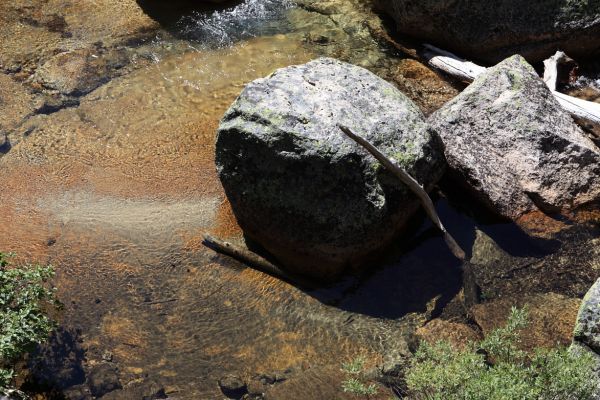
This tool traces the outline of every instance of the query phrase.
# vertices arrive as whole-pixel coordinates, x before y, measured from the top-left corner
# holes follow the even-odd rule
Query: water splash
[[[241,40],[268,34],[281,33],[282,29],[282,21],[285,11],[294,6],[293,0],[247,0],[239,4],[224,10],[215,11],[210,14],[196,12],[189,16],[183,17],[177,24],[182,35],[187,39],[198,43],[202,48],[218,48],[227,47]]]

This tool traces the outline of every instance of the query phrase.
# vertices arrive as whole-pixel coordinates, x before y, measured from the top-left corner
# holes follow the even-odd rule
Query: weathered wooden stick
[[[485,68],[464,60],[453,54],[426,44],[424,47],[423,56],[429,65],[463,81],[470,82],[487,69]],[[545,78],[546,84],[554,78],[554,84],[550,88],[554,96],[562,107],[574,117],[589,123],[600,124],[600,104],[587,101],[563,94],[556,91],[556,81],[555,74],[551,70]],[[553,62],[547,60],[552,69]]]
[[[429,65],[437,69],[441,70],[454,77],[466,82],[471,82],[479,75],[486,71],[486,68],[460,58],[452,53],[443,50],[429,44],[424,44],[423,47],[422,56]]]
[[[465,253],[455,240],[448,232],[441,221],[428,194],[418,182],[398,165],[395,161],[386,156],[373,145],[363,138],[353,133],[349,128],[339,125],[341,131],[364,148],[378,160],[387,169],[399,178],[419,199],[423,207],[431,220],[439,229],[443,233],[445,241],[453,254],[461,260],[465,260]]]
[[[574,117],[578,118],[586,122],[600,125],[600,104],[580,99],[558,92],[554,91],[553,94],[561,106],[566,110]]]
[[[244,248],[239,247],[218,238],[216,238],[208,234],[204,234],[203,244],[217,252],[227,255],[253,268],[278,278],[283,279],[289,282],[303,287],[309,289],[315,288],[315,284],[306,279],[289,273],[284,271],[275,265],[259,255]]]

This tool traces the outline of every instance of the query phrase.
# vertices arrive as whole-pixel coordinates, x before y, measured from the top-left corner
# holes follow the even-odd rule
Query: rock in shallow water
[[[287,268],[293,271],[325,280],[334,278],[348,266],[358,266],[378,250],[389,244],[420,204],[406,187],[382,169],[374,159],[341,133],[337,125],[344,124],[399,161],[419,181],[428,188],[439,179],[445,167],[438,137],[429,127],[417,107],[393,86],[364,69],[332,59],[324,58],[301,65],[280,69],[270,76],[250,83],[223,117],[219,128],[216,149],[216,162],[220,178],[239,223],[247,235],[265,247]]]
[[[600,199],[600,150],[585,135],[558,103],[531,66],[521,56],[514,56],[489,69],[475,80],[466,90],[431,116],[429,120],[444,142],[446,158],[451,169],[476,195],[498,213],[506,217],[514,219],[537,208],[550,213],[574,207]]]
[[[590,57],[600,52],[600,1],[559,1],[553,0],[533,1],[513,0],[493,1],[471,0],[466,1],[440,0],[378,0],[379,6],[390,14],[396,22],[399,32],[439,45],[475,59],[479,59],[489,62],[496,62],[514,54],[521,54],[532,62],[540,61],[549,56],[559,49],[575,57]]]

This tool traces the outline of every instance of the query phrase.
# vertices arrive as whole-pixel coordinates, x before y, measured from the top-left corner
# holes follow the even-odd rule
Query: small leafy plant
[[[9,394],[15,391],[11,386],[14,376],[14,364],[26,354],[34,349],[36,345],[46,340],[55,326],[46,313],[50,307],[57,307],[58,303],[55,298],[55,289],[49,286],[48,280],[55,275],[52,266],[32,266],[14,267],[9,264],[10,255],[0,252],[0,393]]]
[[[527,326],[527,310],[513,308],[505,326],[494,331],[481,341],[472,343],[464,349],[457,349],[444,341],[433,345],[422,343],[415,355],[406,376],[409,398],[413,400],[503,400],[511,399],[530,400],[591,400],[595,389],[595,378],[593,370],[594,360],[590,354],[575,354],[566,348],[554,349],[538,349],[532,354],[522,351],[519,346],[520,340],[520,330]]]
[[[360,379],[360,375],[363,373],[364,363],[364,358],[360,356],[347,363],[342,363],[342,371],[348,375],[346,379],[342,383],[342,388],[344,392],[354,394],[358,396],[364,396],[368,397],[377,394],[377,387],[373,384],[367,385]]]

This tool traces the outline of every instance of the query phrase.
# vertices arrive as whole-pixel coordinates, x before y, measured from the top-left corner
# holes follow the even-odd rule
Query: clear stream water
[[[87,367],[100,363],[109,351],[124,383],[142,379],[159,381],[171,396],[181,399],[222,399],[216,380],[229,373],[244,377],[289,369],[318,371],[324,382],[314,379],[301,383],[297,398],[318,398],[331,389],[330,396],[339,396],[340,363],[362,353],[372,365],[391,360],[408,346],[404,332],[424,320],[426,313],[453,298],[461,287],[458,266],[438,236],[428,234],[428,224],[420,228],[423,238],[361,280],[349,279],[331,288],[307,292],[214,254],[200,244],[203,231],[234,241],[242,238],[216,177],[213,159],[214,135],[220,117],[245,84],[280,67],[300,63],[324,54],[350,60],[358,58],[371,69],[395,67],[401,61],[369,39],[350,34],[326,17],[298,8],[284,0],[251,0],[214,13],[190,12],[139,50],[153,61],[122,77],[116,78],[81,99],[81,105],[31,119],[32,135],[1,159],[3,189],[0,193],[0,248],[14,250],[21,260],[56,265],[59,296],[66,306],[60,317],[62,325],[80,341]],[[452,225],[464,227],[456,235],[466,249],[473,243],[475,221],[443,202],[439,204]],[[482,228],[514,249],[529,249],[513,226],[488,224]],[[317,34],[329,38],[328,45],[309,39]]]

